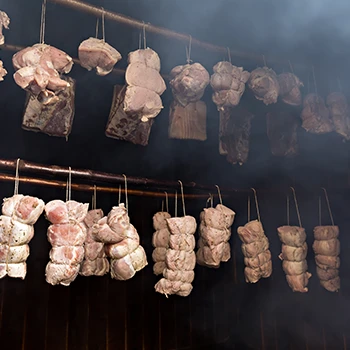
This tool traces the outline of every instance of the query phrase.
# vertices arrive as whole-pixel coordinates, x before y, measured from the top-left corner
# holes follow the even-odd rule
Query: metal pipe
[[[188,34],[181,33],[148,23],[114,12],[110,11],[91,5],[79,0],[48,0],[48,1],[78,10],[79,11],[91,14],[97,17],[101,17],[104,12],[105,18],[123,24],[140,29],[145,27],[146,31],[158,34],[169,38],[178,40],[187,43],[188,43],[191,38],[191,44],[194,46],[200,47],[206,50],[223,54],[227,54],[229,48],[202,41],[192,37]],[[262,62],[262,55],[238,51],[230,49],[231,58],[234,56],[239,58],[248,59],[254,61]],[[270,63],[278,63],[287,64],[288,60],[282,61],[268,57],[266,60]]]

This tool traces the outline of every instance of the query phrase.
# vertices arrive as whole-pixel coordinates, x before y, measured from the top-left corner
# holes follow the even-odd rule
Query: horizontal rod
[[[44,165],[23,160],[20,160],[19,165],[19,172],[29,172],[37,174],[67,176],[69,175],[69,168],[52,165]],[[125,180],[123,175],[102,172],[85,169],[71,169],[71,175],[77,178],[86,179],[97,182],[99,181],[113,183],[124,184]],[[180,189],[180,184],[176,181],[168,181],[137,177],[131,177],[127,176],[127,183],[133,185],[141,185],[156,188],[176,190],[174,189]],[[217,190],[215,186],[204,185],[193,182],[188,183],[183,183],[183,187],[186,189],[193,189],[215,193]],[[9,169],[15,171],[17,162],[17,160],[12,160],[0,159],[0,169]],[[235,192],[238,190],[227,188],[221,188],[220,186],[221,192]]]
[[[41,186],[45,186],[59,188],[66,188],[67,182],[55,180],[50,180],[19,176],[19,183],[28,183]],[[128,195],[136,196],[165,198],[165,193],[163,192],[145,191],[129,189],[127,191]],[[83,184],[71,183],[71,189],[73,190],[89,192],[93,192],[95,187],[87,184]],[[113,187],[96,186],[96,191],[99,192],[118,193],[120,188]],[[6,181],[10,182],[15,181],[15,176],[6,174],[0,173],[0,181]],[[202,194],[183,194],[186,199],[208,198],[208,195]],[[175,193],[169,192],[171,193],[167,193],[168,197],[171,198],[175,197]],[[125,191],[122,187],[121,193],[125,193]],[[180,196],[178,193],[178,199]]]
[[[79,11],[91,14],[100,18],[104,14],[105,18],[123,24],[140,29],[145,28],[146,31],[158,34],[168,38],[175,39],[186,43],[187,45],[191,39],[191,45],[200,47],[206,50],[223,54],[227,54],[229,48],[202,41],[192,37],[188,34],[181,33],[162,27],[154,25],[114,12],[99,8],[79,0],[48,0],[48,1],[75,9]],[[257,62],[263,62],[263,56],[255,54],[230,49],[231,58],[232,57],[247,59]],[[268,57],[266,61],[270,63],[277,63],[288,64],[288,60],[283,61]]]

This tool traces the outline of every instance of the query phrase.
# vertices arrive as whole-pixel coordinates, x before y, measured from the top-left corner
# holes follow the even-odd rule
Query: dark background
[[[243,189],[255,187],[258,191],[262,220],[266,233],[270,240],[274,264],[274,276],[255,285],[248,285],[244,282],[243,261],[236,229],[247,221],[247,193],[237,192],[224,202],[237,212],[232,241],[233,258],[216,271],[197,267],[193,293],[187,298],[172,297],[168,299],[155,293],[153,287],[157,279],[152,273],[151,251],[152,216],[160,207],[160,200],[136,197],[130,198],[130,216],[140,234],[150,265],[128,282],[118,282],[108,278],[79,278],[69,287],[51,287],[45,281],[44,273],[50,247],[46,239],[47,222],[42,217],[36,225],[36,234],[31,244],[27,278],[23,281],[7,278],[0,281],[0,349],[164,349],[344,349],[350,340],[349,317],[349,259],[346,253],[350,243],[347,232],[350,228],[348,216],[349,197],[348,184],[348,146],[337,134],[313,135],[298,129],[300,154],[293,159],[282,159],[271,156],[266,132],[266,112],[290,108],[280,103],[266,107],[247,91],[240,103],[255,115],[252,126],[250,155],[247,164],[232,166],[218,152],[218,115],[208,86],[204,99],[208,107],[207,126],[208,138],[206,142],[170,140],[167,136],[169,106],[172,98],[169,88],[162,97],[165,107],[154,123],[148,147],[143,147],[105,137],[104,132],[112,99],[113,85],[124,82],[120,76],[112,75],[102,78],[75,65],[70,75],[77,80],[75,119],[69,141],[22,130],[21,125],[25,94],[12,80],[11,52],[1,50],[0,57],[9,73],[0,86],[1,124],[0,157],[7,159],[21,158],[29,161],[153,178],[199,182],[214,185]],[[305,83],[304,93],[316,90],[311,68],[315,69],[317,91],[324,97],[332,90],[337,89],[339,77],[344,93],[348,95],[350,45],[348,41],[350,30],[348,19],[350,4],[344,1],[260,1],[148,0],[94,1],[90,3],[154,24],[190,34],[199,39],[262,56],[259,62],[232,57],[232,62],[250,71],[262,64],[264,54],[268,65],[279,73],[289,70],[288,59],[293,64],[295,72]],[[294,294],[287,285],[278,256],[280,249],[276,228],[286,223],[285,197],[290,185],[296,187],[303,224],[307,231],[310,250],[308,260],[311,277],[309,294]],[[341,229],[342,259],[341,274],[343,290],[335,295],[327,292],[318,285],[311,245],[313,240],[312,229],[318,222],[318,198],[322,186],[328,189],[335,220]],[[77,58],[78,43],[95,33],[95,17],[48,3],[46,26],[46,42]],[[5,32],[7,44],[29,46],[39,41],[41,1],[2,0],[0,6],[11,18],[11,30]],[[185,44],[147,33],[147,44],[159,53],[162,63],[162,73],[167,74],[174,66],[185,62]],[[127,53],[138,48],[139,31],[110,21],[106,21],[106,40],[120,51],[124,58],[117,66],[125,69]],[[20,192],[37,196],[46,201],[65,197],[65,191],[20,184]],[[192,46],[192,59],[201,63],[212,73],[212,66],[224,57]],[[117,201],[116,195],[99,194],[97,203],[106,213]],[[197,218],[205,200],[187,200],[187,212]],[[12,196],[13,184],[1,184],[1,197]],[[81,201],[90,201],[91,193],[73,192],[72,198]],[[280,59],[281,64],[268,64],[271,57]],[[329,224],[326,209],[322,221]],[[298,224],[293,210],[293,224]],[[300,114],[300,109],[296,108],[293,113]]]

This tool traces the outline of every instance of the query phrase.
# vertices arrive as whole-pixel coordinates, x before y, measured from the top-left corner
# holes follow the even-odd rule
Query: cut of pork
[[[10,22],[10,18],[8,16],[4,11],[0,11],[0,45],[4,45],[5,41],[5,38],[3,34],[3,28],[8,29],[9,29]]]
[[[284,103],[294,106],[299,106],[302,102],[302,97],[301,93],[300,88],[304,86],[300,80],[295,74],[291,73],[282,73],[278,75],[278,80],[280,88],[280,95]]]
[[[0,81],[3,81],[5,76],[6,76],[8,72],[7,71],[3,66],[3,63],[0,59]]]

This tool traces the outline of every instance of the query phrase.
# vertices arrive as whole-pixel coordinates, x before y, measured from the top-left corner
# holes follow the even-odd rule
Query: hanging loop
[[[206,208],[208,208],[208,205],[211,201],[211,193],[209,193],[209,196],[206,202]]]
[[[229,62],[232,63],[231,60],[231,52],[229,47],[227,47],[227,51],[228,57]]]
[[[146,38],[146,25],[144,21],[143,22],[143,33],[144,49],[148,48],[147,47]]]
[[[120,205],[121,201],[121,185],[119,185],[118,200],[118,205]]]
[[[248,195],[248,199],[247,204],[248,204],[248,208],[247,212],[248,222],[250,222],[250,195]]]
[[[288,60],[288,61],[290,68],[291,71],[294,75],[294,71],[293,66],[290,60]]]
[[[261,222],[259,207],[258,203],[257,194],[256,190],[253,188],[250,189],[253,191],[254,195],[255,202],[256,208],[258,219],[259,222]]]
[[[182,199],[183,211],[183,215],[186,216],[185,205],[184,197],[183,186],[182,182],[179,180],[177,181],[180,183],[181,193]]]
[[[288,194],[286,198],[287,198],[287,224],[289,227],[290,223],[290,199]]]
[[[40,43],[43,44],[44,44],[45,40],[45,36],[46,18],[46,10],[47,0],[43,0],[42,5],[41,15],[40,32]]]
[[[14,195],[18,195],[19,191],[19,168],[20,158],[18,158],[16,164],[15,181],[14,191]]]
[[[125,206],[128,212],[128,201],[127,186],[127,178],[125,174],[123,174],[123,176],[125,180]]]
[[[324,192],[327,204],[330,217],[331,218],[332,226],[334,226],[334,222],[332,213],[329,200],[328,197],[328,196],[327,192],[325,188],[322,188],[322,189]]]
[[[302,227],[301,219],[298,205],[296,195],[295,189],[292,187],[290,187],[293,193],[294,200],[296,208],[298,218],[299,226]]]
[[[262,55],[264,66],[265,67],[267,67],[266,58],[265,60],[265,55],[264,54]]]
[[[92,202],[93,209],[96,209],[97,207],[97,189],[96,185],[94,185],[93,200],[93,204]]]
[[[102,8],[102,12],[103,10],[102,15],[102,38],[105,43],[105,11],[103,7]]]
[[[216,189],[217,188],[219,200],[221,205],[223,204],[222,199],[221,193],[220,189],[218,185],[215,185]]]
[[[186,45],[186,56],[187,64],[190,64],[192,62],[191,57],[191,53],[192,41],[192,37],[193,36],[189,35],[189,44],[188,48]]]
[[[99,26],[99,18],[97,18],[96,23],[96,27],[95,34],[96,40],[98,38]]]
[[[175,217],[177,217],[177,191],[175,191]]]
[[[165,198],[166,208],[166,212],[170,213],[169,212],[169,206],[168,197],[168,193],[167,192],[163,192],[165,193]]]

